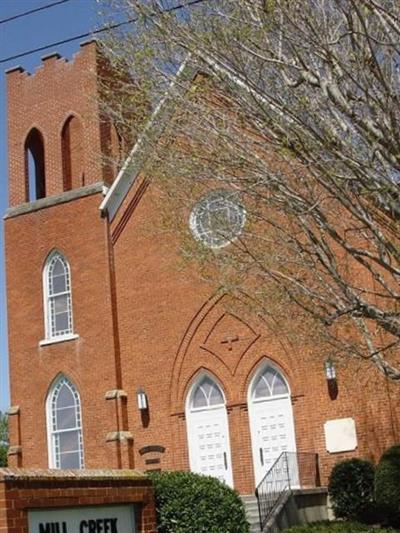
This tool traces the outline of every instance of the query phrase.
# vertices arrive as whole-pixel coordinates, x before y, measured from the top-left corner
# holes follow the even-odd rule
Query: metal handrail
[[[294,488],[313,488],[319,486],[319,478],[318,455],[314,453],[290,452],[285,451],[279,455],[258,485],[255,492],[258,504],[261,530],[262,532],[272,512],[286,494]]]

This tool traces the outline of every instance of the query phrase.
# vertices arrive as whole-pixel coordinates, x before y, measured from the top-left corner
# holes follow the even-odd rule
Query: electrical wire
[[[139,19],[137,17],[131,19],[110,25],[107,25],[89,32],[84,33],[55,42],[8,57],[0,59],[0,64],[42,51],[57,46],[88,37],[91,37],[100,33],[112,30],[131,23],[135,22]],[[208,0],[191,0],[167,9],[162,12],[164,13],[168,13],[202,3]]]
[[[23,12],[7,18],[3,19],[0,20],[0,24],[2,24],[21,18],[35,13],[41,11],[45,10],[70,1],[71,0],[58,0],[58,1],[39,7]]]

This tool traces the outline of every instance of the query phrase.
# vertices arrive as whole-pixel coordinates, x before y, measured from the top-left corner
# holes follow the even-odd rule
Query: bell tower
[[[49,197],[71,190],[101,182],[111,182],[110,169],[103,164],[101,156],[108,155],[113,141],[117,138],[113,133],[113,129],[101,116],[98,99],[98,76],[104,60],[94,40],[83,44],[71,62],[55,53],[42,57],[42,64],[31,75],[18,66],[7,71],[8,107],[9,116],[8,127],[9,151],[9,203],[11,207]]]

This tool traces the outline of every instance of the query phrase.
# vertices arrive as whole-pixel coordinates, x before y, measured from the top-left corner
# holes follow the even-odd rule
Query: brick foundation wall
[[[41,509],[62,508],[116,504],[135,504],[135,515],[138,519],[138,533],[156,533],[156,520],[153,490],[150,480],[135,471],[64,471],[12,469],[0,469],[0,533],[28,533],[28,509]]]

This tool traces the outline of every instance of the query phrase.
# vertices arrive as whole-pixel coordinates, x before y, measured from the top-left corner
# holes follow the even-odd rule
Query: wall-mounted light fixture
[[[335,366],[333,360],[329,357],[324,364],[325,375],[327,380],[328,392],[331,400],[335,400],[338,395],[338,387],[336,375],[336,371]]]
[[[136,393],[137,395],[137,401],[139,410],[143,411],[148,409],[148,403],[147,396],[144,390],[140,388],[138,388]]]
[[[325,362],[324,365],[326,378],[328,381],[335,380],[336,378],[336,370],[332,359],[328,358]]]

